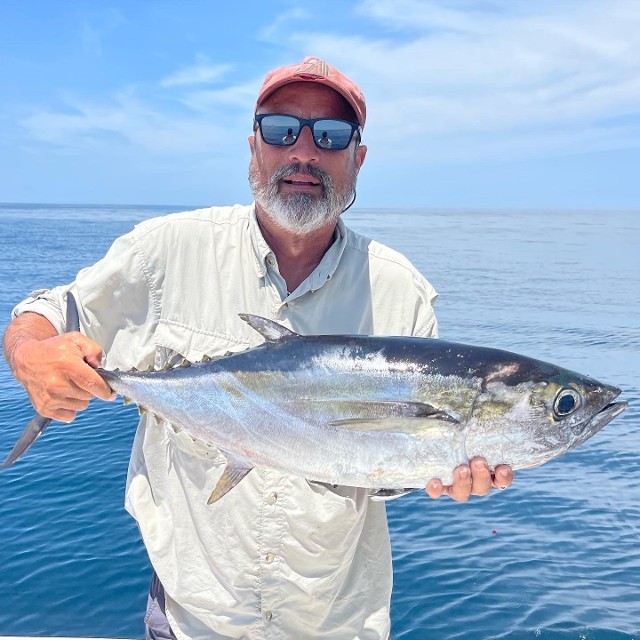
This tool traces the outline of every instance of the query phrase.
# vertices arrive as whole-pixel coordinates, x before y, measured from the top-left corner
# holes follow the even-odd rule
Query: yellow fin
[[[207,502],[209,506],[221,498],[234,488],[251,470],[251,468],[235,466],[232,461],[229,461],[222,475],[219,479]]]

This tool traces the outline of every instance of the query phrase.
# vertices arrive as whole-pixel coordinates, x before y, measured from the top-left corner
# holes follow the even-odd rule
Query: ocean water
[[[561,211],[359,210],[346,213],[347,224],[405,253],[441,293],[437,308],[442,338],[504,348],[560,364],[621,387],[631,407],[589,442],[568,454],[537,469],[519,472],[510,489],[461,504],[414,494],[388,504],[394,554],[393,638],[409,640],[479,639],[610,640],[640,638],[640,212]],[[142,621],[150,568],[135,525],[123,508],[124,481],[137,412],[130,407],[96,402],[71,425],[54,424],[20,462],[0,475],[0,635],[76,635],[142,638]],[[12,306],[31,290],[71,280],[78,269],[98,259],[116,236],[129,230],[136,221],[187,207],[0,205],[0,330],[6,326]],[[2,361],[0,368],[0,459],[6,455],[33,413],[25,395]]]

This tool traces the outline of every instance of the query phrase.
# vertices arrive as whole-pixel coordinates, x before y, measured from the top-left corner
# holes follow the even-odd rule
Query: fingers
[[[489,494],[492,488],[506,489],[512,482],[514,475],[512,469],[506,465],[498,465],[494,475],[483,458],[473,458],[468,465],[464,464],[457,467],[453,473],[453,480],[451,485],[443,485],[439,479],[433,479],[427,484],[426,491],[431,498],[437,499],[445,495],[459,502],[466,502],[471,495],[483,496]]]
[[[85,337],[83,334],[76,332],[66,334],[73,342],[77,346],[84,361],[93,368],[101,367],[102,354],[102,350],[101,346]]]
[[[433,499],[437,499],[441,497],[443,493],[444,488],[442,482],[438,479],[433,479],[428,482],[426,487],[426,491],[429,496]]]
[[[102,354],[100,346],[79,333],[69,333],[42,340],[35,340],[27,342],[15,352],[16,376],[25,387],[36,410],[43,416],[68,422],[74,419],[77,412],[86,408],[93,397],[110,400],[116,395],[84,358],[99,365]]]
[[[427,485],[426,490],[429,496],[436,499],[444,495],[446,495],[459,502],[466,502],[469,498],[471,494],[472,484],[472,477],[470,469],[468,465],[461,465],[453,471],[453,481],[452,485],[443,485],[439,479],[431,480]]]
[[[489,494],[492,488],[492,483],[493,481],[492,474],[486,462],[483,458],[475,458],[470,462],[472,477],[472,489],[471,493],[474,495],[483,496]]]
[[[92,397],[97,397],[103,400],[114,400],[115,394],[105,381],[93,369],[101,366],[102,356],[102,348],[96,343],[90,340],[80,333],[66,334],[71,337],[78,349],[83,360],[91,368],[84,368],[84,376],[79,376],[72,381],[78,388],[90,393]]]
[[[74,385],[77,390],[72,396],[82,398],[83,394],[87,394],[89,398],[96,397],[106,401],[115,399],[115,393],[93,368],[85,365],[85,368],[75,376],[69,379],[70,384]]]
[[[504,465],[500,465],[496,467],[495,476],[493,480],[493,486],[499,489],[505,489],[510,486],[512,482],[514,477],[514,473],[510,466]]]

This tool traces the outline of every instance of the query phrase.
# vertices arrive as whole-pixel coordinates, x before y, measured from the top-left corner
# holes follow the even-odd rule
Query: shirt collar
[[[255,202],[251,211],[249,224],[250,226],[250,234],[257,275],[263,278],[266,274],[268,266],[266,261],[267,257],[273,253],[271,249],[265,240],[260,229],[257,219]]]
[[[320,262],[306,280],[299,286],[300,295],[308,290],[317,290],[330,279],[337,268],[346,246],[347,238],[346,228],[341,218],[339,218],[334,232],[333,241]],[[250,216],[250,232],[253,254],[258,277],[264,277],[271,266],[267,260],[273,257],[273,252],[262,235],[259,225],[254,204]]]

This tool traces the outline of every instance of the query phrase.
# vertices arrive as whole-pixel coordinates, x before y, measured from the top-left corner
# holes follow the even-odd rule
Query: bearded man
[[[70,423],[94,396],[109,400],[114,394],[94,370],[104,355],[106,368],[158,368],[187,358],[190,362],[256,346],[262,339],[238,317],[245,312],[270,318],[302,334],[373,334],[436,337],[437,325],[432,306],[437,293],[403,256],[346,228],[340,216],[355,198],[356,178],[368,151],[361,141],[366,115],[364,95],[350,79],[320,59],[311,57],[298,64],[277,69],[267,76],[256,100],[249,178],[256,203],[248,206],[214,207],[147,220],[116,241],[103,259],[78,273],[73,283],[33,294],[17,306],[4,340],[8,361],[40,414]],[[383,639],[390,633],[391,554],[384,502],[370,500],[367,489],[319,484],[258,467],[221,500],[208,507],[206,500],[226,467],[222,452],[144,414],[141,418],[133,445],[126,490],[126,507],[137,522],[155,572],[152,580],[146,622],[147,638],[264,638]],[[512,470],[500,466],[493,477],[483,459],[457,468],[452,487],[432,480],[426,490],[433,499],[446,494],[460,501],[511,484]],[[82,333],[65,334],[65,294],[71,290],[78,302]]]

